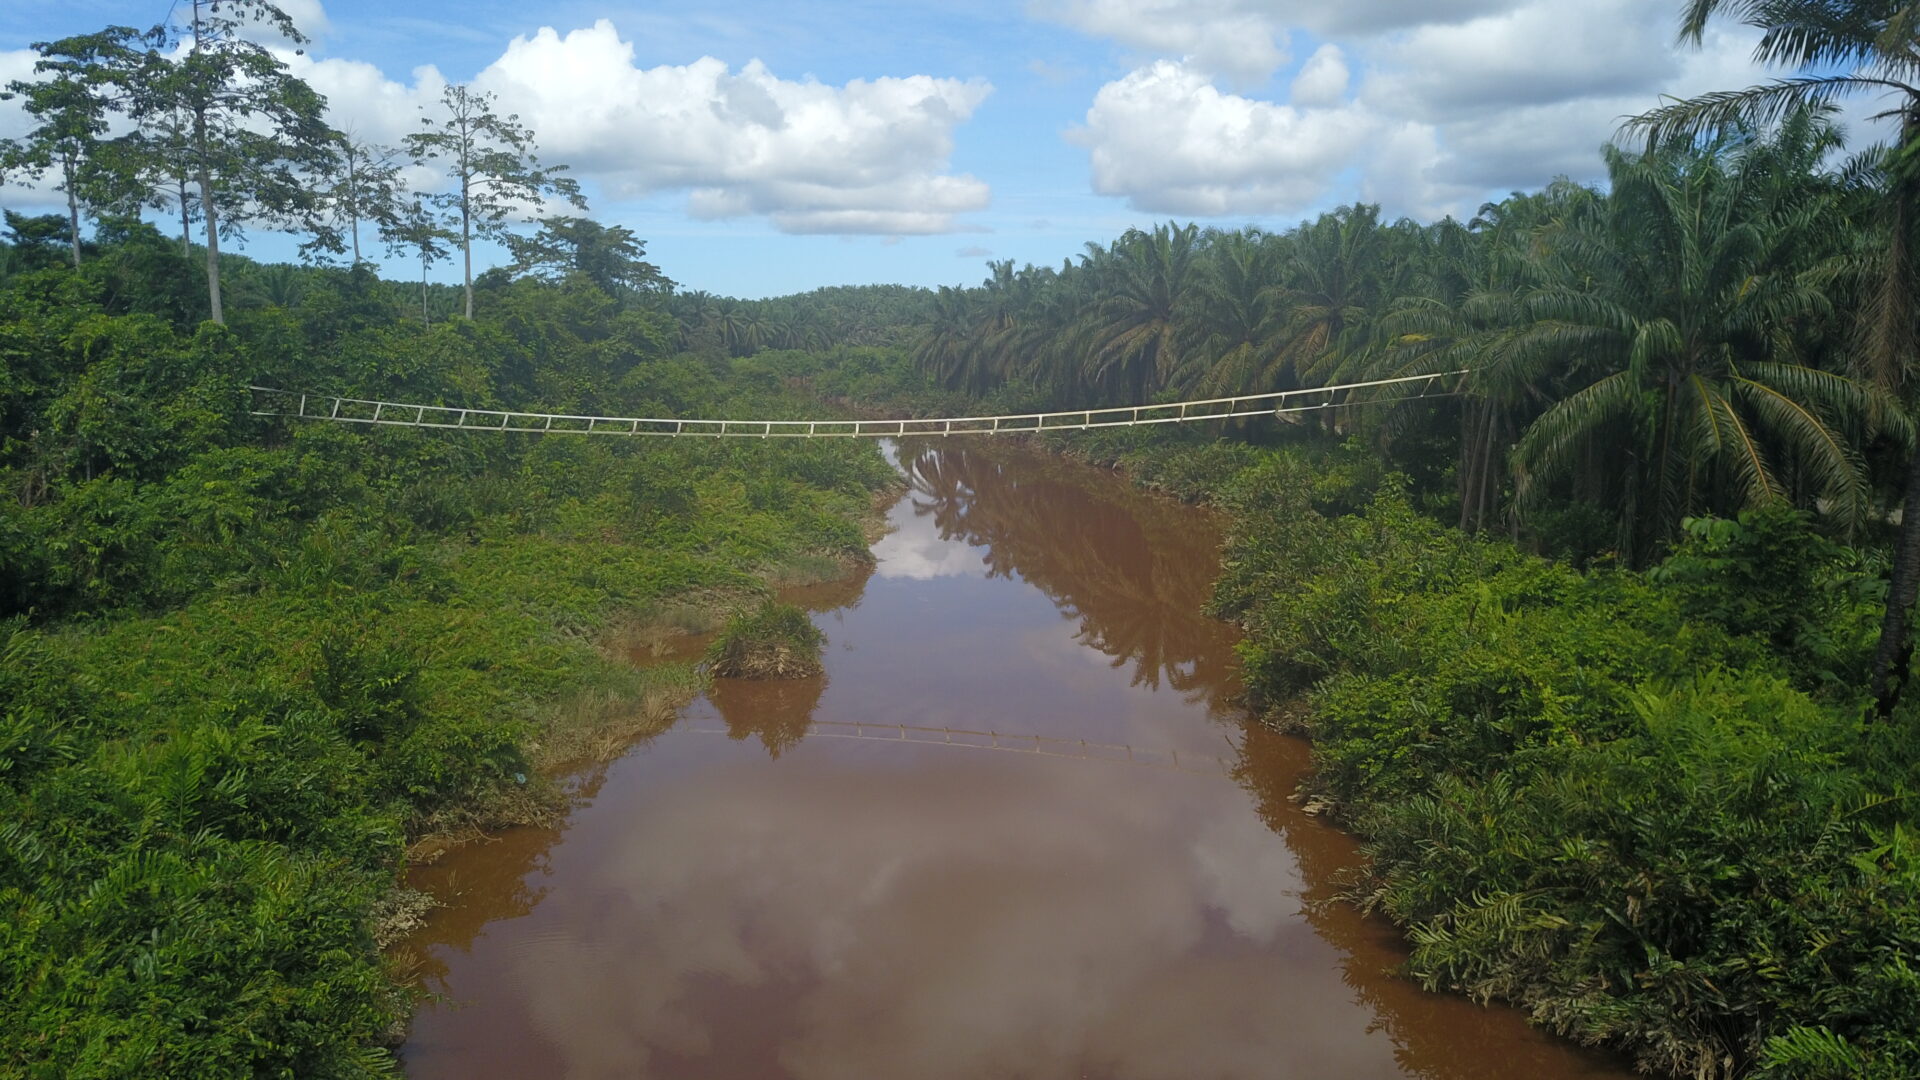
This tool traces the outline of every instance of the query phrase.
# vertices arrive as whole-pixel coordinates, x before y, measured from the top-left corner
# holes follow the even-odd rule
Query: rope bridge
[[[905,724],[824,720],[811,720],[803,739],[840,738],[1006,752],[1096,761],[1204,775],[1231,775],[1235,766],[1228,759],[1190,750],[1184,755],[1177,750],[1156,749],[1051,736]],[[741,737],[743,733],[722,727],[677,725],[671,731]],[[1238,755],[1238,748],[1228,738],[1225,744]]]
[[[478,409],[317,395],[256,386],[254,415],[372,425],[469,431],[640,436],[682,436],[786,438],[853,437],[900,437],[922,435],[1008,434],[1207,421],[1306,412],[1335,407],[1384,404],[1452,395],[1458,392],[1442,381],[1467,374],[1462,370],[1310,388],[1169,403],[987,416],[870,420],[747,420],[617,417]],[[1338,400],[1338,395],[1358,391],[1384,391],[1394,396]]]

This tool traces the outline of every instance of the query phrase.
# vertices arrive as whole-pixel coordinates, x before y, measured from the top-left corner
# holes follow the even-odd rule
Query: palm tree
[[[940,385],[953,389],[961,389],[976,395],[985,391],[985,370],[975,361],[978,355],[973,330],[974,317],[971,296],[966,290],[942,286],[936,295],[932,318],[914,346],[912,357],[921,372]]]
[[[1086,267],[1099,270],[1101,299],[1089,315],[1089,349],[1084,358],[1085,379],[1095,388],[1141,400],[1165,384],[1192,344],[1183,319],[1198,278],[1199,229],[1195,225],[1177,226],[1170,223],[1147,232],[1131,229],[1107,250],[1089,245]]]
[[[1347,363],[1365,349],[1366,335],[1385,302],[1393,298],[1383,279],[1388,261],[1388,236],[1379,223],[1379,206],[1360,204],[1335,210],[1296,231],[1292,254],[1286,266],[1286,296],[1291,310],[1281,334],[1281,359],[1303,384],[1324,385],[1347,370]]]
[[[1285,364],[1280,341],[1288,310],[1280,279],[1281,268],[1289,254],[1288,241],[1253,230],[1208,234],[1203,272],[1197,291],[1195,317],[1203,340],[1174,378],[1177,385],[1194,387],[1207,394],[1234,394],[1286,389],[1298,384]]]
[[[1736,508],[1786,497],[1789,465],[1816,491],[1830,514],[1849,526],[1864,518],[1869,499],[1860,458],[1841,430],[1853,419],[1881,409],[1872,388],[1802,363],[1796,328],[1830,313],[1829,300],[1806,273],[1809,256],[1831,230],[1833,201],[1812,190],[1789,191],[1777,182],[1779,151],[1768,145],[1724,140],[1701,149],[1672,147],[1638,155],[1607,149],[1611,193],[1571,221],[1558,238],[1559,281],[1528,297],[1530,355],[1547,345],[1574,359],[1583,385],[1553,405],[1528,427],[1515,452],[1520,495],[1537,495],[1547,477],[1567,472],[1598,446],[1625,453],[1628,462],[1613,493],[1621,504],[1621,546],[1635,562],[1644,559],[1691,511]],[[1784,140],[1827,137],[1804,123],[1781,133]]]
[[[1897,146],[1886,159],[1884,195],[1880,201],[1886,243],[1880,247],[1875,283],[1859,319],[1865,364],[1878,384],[1912,401],[1912,376],[1920,359],[1920,273],[1915,261],[1916,200],[1920,198],[1920,6],[1904,0],[1686,0],[1680,39],[1699,46],[1708,24],[1717,16],[1728,15],[1763,32],[1754,54],[1758,61],[1794,74],[1769,83],[1675,102],[1637,118],[1629,126],[1655,140],[1775,123],[1801,109],[1860,94],[1875,95],[1886,103],[1878,118],[1898,120]],[[1911,456],[1905,483],[1905,499],[1887,603],[1870,683],[1878,719],[1890,716],[1912,665],[1910,611],[1920,587],[1920,450]]]
[[[288,309],[298,306],[306,291],[306,271],[289,264],[251,264],[240,274],[235,274],[237,299],[245,306],[273,306]]]

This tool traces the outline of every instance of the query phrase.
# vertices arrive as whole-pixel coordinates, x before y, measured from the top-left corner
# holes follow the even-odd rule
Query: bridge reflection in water
[[[404,1055],[415,1078],[535,1076],[703,1078],[1020,1077],[1542,1080],[1628,1074],[1526,1028],[1517,1014],[1423,992],[1391,973],[1402,956],[1391,928],[1328,901],[1355,857],[1352,840],[1301,812],[1289,798],[1308,762],[1304,744],[1249,724],[1237,706],[1232,630],[1201,615],[1220,537],[1205,513],[1139,495],[1108,474],[1008,449],[947,446],[903,453],[909,483],[868,577],[796,593],[830,637],[824,677],[787,683],[720,682],[673,730],[582,782],[582,806],[561,830],[515,832],[420,872],[419,883],[460,897],[414,943],[429,985],[457,1004],[424,1009]],[[1184,768],[1125,768],[1034,753],[950,753],[944,730],[988,732],[976,743],[1043,746],[1152,747]]]

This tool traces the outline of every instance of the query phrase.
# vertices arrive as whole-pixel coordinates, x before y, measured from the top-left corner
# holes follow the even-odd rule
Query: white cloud
[[[1330,4],[1320,0],[1029,0],[1033,15],[1163,57],[1182,58],[1192,69],[1226,77],[1243,88],[1259,84],[1288,61],[1287,44],[1295,29],[1323,36],[1331,34],[1374,35],[1412,25],[1445,23],[1514,7],[1518,0],[1353,0]]]
[[[39,58],[37,54],[29,49],[0,50],[0,88],[13,81],[31,81],[35,79],[34,67]],[[18,100],[0,103],[0,138],[15,138],[25,135],[33,125]]]
[[[971,176],[944,175],[956,126],[967,119],[991,91],[987,83],[925,76],[852,81],[840,87],[779,79],[757,60],[734,73],[721,61],[706,57],[686,66],[634,67],[632,43],[620,40],[612,24],[604,20],[562,36],[550,29],[512,41],[503,57],[478,75],[477,86],[495,91],[538,133],[548,154],[594,176],[618,197],[680,187],[698,188],[692,209],[700,216],[767,215],[786,232],[940,233],[954,228],[953,214],[984,208],[988,186]]]
[[[1366,147],[1374,120],[1358,108],[1302,108],[1221,92],[1203,73],[1174,61],[1159,61],[1102,87],[1087,114],[1085,126],[1069,136],[1090,149],[1094,191],[1126,198],[1133,207],[1148,212],[1202,215],[1296,212],[1322,198],[1338,174]]]
[[[1339,6],[1245,0],[1048,0],[1050,17],[1127,44],[1185,57],[1145,63],[1098,90],[1084,126],[1068,136],[1089,149],[1093,189],[1150,212],[1220,216],[1299,212],[1356,197],[1383,202],[1389,214],[1471,213],[1487,197],[1540,186],[1561,174],[1592,181],[1604,175],[1598,147],[1617,136],[1621,120],[1657,105],[1660,98],[1749,85],[1774,75],[1752,64],[1753,32],[1734,25],[1713,28],[1697,52],[1675,46],[1672,0],[1461,0],[1432,6],[1381,0]],[[1245,35],[1248,16],[1260,18],[1260,41],[1282,41],[1308,31],[1324,40],[1293,75],[1284,100],[1231,93],[1216,86],[1217,76],[1237,74],[1230,65],[1206,58],[1206,42]],[[1858,145],[1885,135],[1862,122],[1875,109],[1863,101],[1843,112]],[[1178,22],[1181,15],[1193,20],[1174,32],[1142,29]],[[1128,31],[1111,26],[1130,12],[1139,22]]]
[[[947,173],[955,133],[992,90],[985,82],[916,75],[851,81],[841,86],[779,78],[756,60],[736,71],[710,56],[688,64],[636,68],[633,48],[606,19],[563,35],[550,28],[515,40],[473,80],[477,88],[498,94],[500,111],[514,113],[534,131],[542,160],[564,164],[616,200],[687,189],[691,213],[700,218],[764,215],[785,233],[925,234],[963,230],[954,216],[986,207],[990,188],[976,177]],[[393,143],[417,128],[419,109],[435,104],[445,80],[434,67],[416,69],[411,85],[393,81],[368,63],[285,55],[291,66],[329,98],[335,122],[376,141]]]
[[[1372,89],[1373,97],[1393,100],[1408,114],[1435,118],[1466,109],[1503,109],[1624,93],[1647,94],[1680,71],[1680,59],[1672,47],[1672,21],[1648,17],[1671,6],[1668,0],[1588,0],[1572,5],[1558,0],[1539,0],[1522,8],[1453,25],[1424,25],[1411,30],[1375,52],[1383,72]]]
[[[37,212],[54,204],[58,198],[50,191],[36,190],[23,185],[21,176],[11,174],[0,176],[0,202],[21,212]],[[29,49],[0,50],[0,87],[11,81],[32,79],[38,56]],[[27,134],[34,125],[17,100],[0,103],[0,139],[18,138]]]
[[[1301,106],[1330,106],[1339,104],[1346,92],[1350,75],[1342,49],[1330,42],[1320,46],[1303,66],[1291,84],[1290,99],[1293,104]]]
[[[277,5],[303,34],[311,39],[318,39],[331,32],[332,27],[321,0],[279,0]]]
[[[1040,17],[1065,24],[1095,36],[1108,37],[1155,54],[1182,56],[1200,70],[1226,75],[1244,84],[1261,82],[1287,61],[1285,29],[1258,5],[1237,0],[1034,0],[1032,11]]]

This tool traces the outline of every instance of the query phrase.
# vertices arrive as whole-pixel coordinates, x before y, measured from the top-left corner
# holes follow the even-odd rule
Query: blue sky
[[[1055,264],[1134,225],[1172,219],[1281,227],[1337,204],[1365,198],[1419,218],[1470,212],[1484,199],[1568,174],[1590,180],[1618,119],[1668,94],[1744,85],[1764,76],[1747,61],[1752,39],[1735,26],[1714,33],[1698,52],[1672,47],[1679,0],[1073,0],[805,3],[726,0],[697,6],[591,2],[295,0],[284,5],[315,39],[290,65],[330,97],[336,125],[396,143],[445,81],[477,83],[532,125],[546,159],[570,163],[588,191],[594,217],[633,228],[665,271],[687,288],[754,297],[847,283],[973,284],[990,258]],[[30,42],[120,23],[147,26],[167,15],[166,2],[15,0],[0,36],[0,78],[22,77],[31,68]],[[292,241],[257,233],[249,252],[287,258]],[[27,210],[45,195],[0,188],[0,202]],[[0,110],[0,136],[19,132],[20,118]],[[435,276],[456,281],[458,265],[446,263]]]

